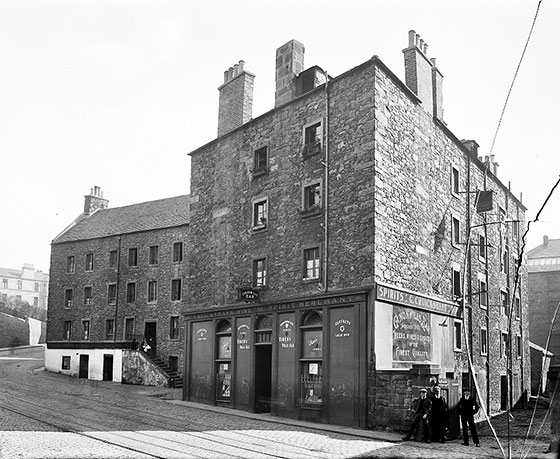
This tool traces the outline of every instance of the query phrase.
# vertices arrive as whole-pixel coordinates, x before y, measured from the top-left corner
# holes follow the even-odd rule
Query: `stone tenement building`
[[[531,344],[531,391],[535,395],[542,391],[546,389],[548,365],[560,365],[560,311],[554,316],[560,300],[560,239],[550,239],[544,235],[543,244],[527,252],[528,288],[528,299],[531,311],[531,320],[529,326]]]
[[[406,79],[403,83],[377,56],[334,78],[318,67],[304,68],[304,45],[293,40],[276,50],[276,105],[271,111],[251,120],[253,75],[245,70],[243,61],[227,71],[220,89],[218,138],[191,152],[190,276],[186,286],[185,399],[306,420],[361,427],[402,426],[408,421],[407,409],[420,388],[439,383],[453,408],[462,388],[474,386],[482,403],[492,412],[516,402],[529,385],[529,352],[527,328],[526,272],[521,270],[516,284],[516,260],[526,208],[498,178],[495,158],[478,158],[477,142],[458,140],[442,119],[442,73],[426,55],[427,45],[412,30],[404,54]]]
[[[72,224],[53,240],[51,252],[51,287],[49,297],[47,340],[45,366],[47,370],[93,379],[152,384],[168,384],[171,377],[183,365],[184,337],[181,327],[180,314],[184,301],[184,286],[186,278],[186,250],[189,219],[189,196],[181,196],[110,209],[99,188],[95,187],[85,199],[84,212]],[[152,359],[136,350],[144,338],[149,342]],[[154,361],[158,361],[165,371],[154,365]]]

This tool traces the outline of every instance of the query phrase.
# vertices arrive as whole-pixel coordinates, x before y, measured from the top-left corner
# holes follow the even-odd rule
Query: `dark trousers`
[[[415,414],[412,421],[411,425],[406,435],[409,439],[413,435],[416,428],[421,421],[423,423],[424,431],[424,440],[430,440],[431,436],[429,418],[423,418],[423,414]]]
[[[471,416],[461,416],[461,421],[463,433],[463,441],[465,444],[469,444],[468,429],[470,428],[472,439],[475,444],[479,444],[479,439],[477,434],[476,427],[474,422],[474,418]]]
[[[440,441],[445,440],[446,424],[445,419],[443,415],[440,417],[432,415],[431,418],[431,428],[432,440],[436,441]]]

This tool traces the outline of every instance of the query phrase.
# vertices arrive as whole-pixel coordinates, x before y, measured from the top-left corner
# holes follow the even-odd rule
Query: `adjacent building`
[[[49,279],[49,274],[35,269],[33,265],[25,263],[21,269],[0,268],[0,313],[3,317],[0,326],[0,347],[37,344],[45,340],[47,302]]]
[[[173,384],[172,377],[182,368],[184,335],[181,326],[180,314],[184,304],[184,286],[187,278],[186,247],[188,240],[189,214],[189,196],[181,196],[110,209],[99,188],[95,187],[85,198],[84,212],[67,228],[52,241],[51,258],[51,288],[49,298],[47,344],[45,364],[47,370],[93,379],[148,384]],[[149,344],[149,353],[137,351],[144,340]]]
[[[276,50],[276,107],[252,120],[253,76],[241,61],[225,72],[220,92],[218,138],[191,152],[190,268],[183,311],[186,324],[184,399],[307,420],[360,427],[401,427],[408,421],[407,409],[420,388],[439,383],[453,408],[464,387],[474,388],[487,410],[496,412],[520,400],[529,385],[526,271],[518,262],[525,207],[498,178],[495,157],[479,157],[475,140],[459,140],[443,121],[443,76],[434,59],[427,57],[427,44],[412,30],[404,52],[405,78],[404,83],[376,56],[335,78],[319,67],[304,68],[304,45],[293,40]]]
[[[542,244],[527,252],[528,285],[528,296],[531,313],[530,329],[531,351],[531,392],[535,395],[545,391],[549,365],[560,365],[560,311],[558,311],[560,302],[560,239],[550,239],[544,235]]]

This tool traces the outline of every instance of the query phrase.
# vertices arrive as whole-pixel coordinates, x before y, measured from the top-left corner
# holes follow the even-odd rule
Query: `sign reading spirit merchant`
[[[460,309],[458,305],[453,303],[421,295],[415,293],[378,283],[377,286],[377,293],[376,297],[378,301],[385,301],[424,310],[438,314],[454,317],[459,317]]]
[[[393,306],[393,361],[412,361],[417,362],[430,361],[432,357],[431,334],[431,324],[430,313],[399,306]]]

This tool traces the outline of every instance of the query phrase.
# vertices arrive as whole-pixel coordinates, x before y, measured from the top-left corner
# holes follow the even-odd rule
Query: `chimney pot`
[[[425,41],[424,46],[424,47],[423,51],[426,56],[427,56],[428,52],[428,45]]]
[[[408,46],[411,47],[415,46],[416,34],[417,33],[413,30],[410,30],[408,34]]]
[[[549,237],[546,235],[544,235],[543,238],[543,247],[548,247]]]

